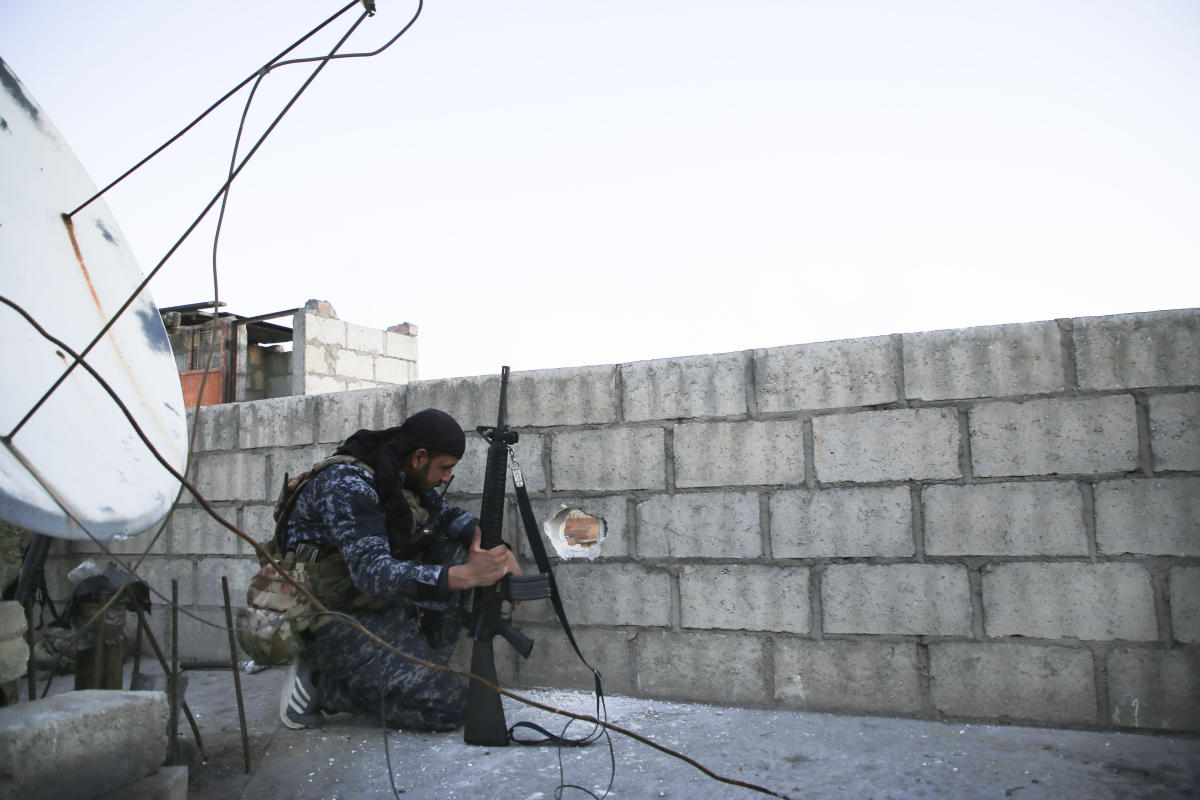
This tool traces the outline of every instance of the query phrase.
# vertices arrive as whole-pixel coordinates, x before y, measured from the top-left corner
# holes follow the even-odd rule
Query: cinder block
[[[375,376],[374,371],[375,360],[374,356],[347,349],[336,350],[334,366],[336,377],[347,380],[374,381]]]
[[[285,477],[294,477],[311,468],[317,462],[333,454],[336,447],[328,445],[320,445],[289,449],[275,449],[270,453],[268,465],[266,483],[263,493],[259,496],[244,498],[251,501],[275,503],[283,486]]]
[[[236,452],[225,454],[201,454],[194,457],[192,471],[189,475],[192,484],[208,502],[242,500],[264,500],[267,495],[267,459],[266,455]]]
[[[177,506],[174,511],[169,522],[169,536],[172,554],[179,555],[206,554],[237,554],[239,538],[216,520],[204,509],[198,506]],[[217,509],[225,518],[237,525],[237,509],[233,507],[223,507]],[[164,548],[158,545],[153,552],[163,552]],[[160,542],[166,542],[168,536],[160,537]]]
[[[554,547],[549,543],[545,529],[546,524],[562,511],[573,508],[578,509],[589,515],[602,519],[605,527],[604,538],[596,549],[596,557],[615,558],[627,557],[633,555],[633,525],[628,510],[628,501],[622,496],[581,498],[556,497],[552,500],[536,498],[531,502],[545,546],[552,557],[555,553]],[[510,541],[520,538],[521,552],[527,552],[524,535],[518,536],[509,537]]]
[[[404,334],[384,331],[384,352],[389,358],[406,360],[415,364],[419,359],[419,343],[418,336],[414,334]]]
[[[170,602],[173,580],[178,582],[178,598],[181,605],[189,606],[195,603],[195,565],[192,560],[175,558],[164,556],[152,556],[145,559],[137,571],[137,577],[147,583],[151,591],[151,608],[166,608]]]
[[[619,420],[621,404],[618,368],[614,365],[605,365],[512,373],[509,394],[509,407],[513,426],[545,426],[613,423]],[[491,420],[495,421],[498,393],[491,404]]]
[[[1024,402],[1002,402],[979,404],[968,412],[974,474],[979,477],[1124,472],[1138,467],[1138,438],[1135,405],[1131,395],[1049,399]]]
[[[344,325],[345,333],[345,344],[348,349],[370,354],[375,354],[384,352],[384,330],[347,322]]]
[[[934,400],[1008,396],[1057,392],[1066,389],[1062,357],[1061,336],[1056,322],[1042,322],[903,334],[905,395],[910,399]]]
[[[308,396],[292,396],[281,398],[275,398],[239,404],[239,448],[244,449],[312,444],[314,440],[313,421],[316,399]]]
[[[453,491],[477,494],[482,493],[483,481],[488,456],[488,442],[471,430],[466,437],[466,451],[454,470]],[[543,450],[546,438],[541,434],[522,433],[513,448],[513,452],[519,464],[527,492],[533,494],[543,491],[547,485],[543,462]],[[515,492],[510,473],[506,480],[506,491],[511,495]]]
[[[1074,319],[1073,324],[1079,387],[1087,389],[1120,389],[1146,387],[1200,385],[1200,309],[1187,309],[1145,313]]]
[[[929,647],[930,691],[934,707],[941,713],[958,717],[1000,718],[1004,720],[1062,724],[1091,724],[1096,722],[1097,704],[1092,653],[1088,649],[1008,643],[955,643],[933,643]]]
[[[0,708],[0,798],[30,800],[93,797],[133,782],[155,772],[166,756],[168,708],[167,696],[161,692],[132,692],[112,690],[82,690]]]
[[[623,418],[627,421],[636,421],[743,415],[747,413],[745,357],[740,353],[723,354],[636,362],[620,366],[623,395]]]
[[[347,389],[347,382],[343,377],[326,374],[317,374],[307,371],[303,377],[303,383],[301,390],[305,396],[317,396],[325,394],[341,392]]]
[[[951,408],[922,408],[864,412],[816,417],[813,421],[814,447],[816,478],[823,483],[908,480],[952,479],[960,477],[959,456],[960,437],[956,410]]]
[[[600,429],[565,431],[552,435],[550,444],[552,456],[552,483],[554,491],[577,491],[662,490],[666,488],[664,434],[660,428],[609,427]]]
[[[373,368],[375,381],[382,384],[404,385],[414,379],[417,365],[413,362],[379,355],[373,357]]]
[[[971,604],[967,568],[953,565],[903,564],[876,565],[866,564],[846,564],[827,567],[821,580],[821,594],[824,619],[823,631],[827,634],[849,634],[967,636],[971,634]]]
[[[339,444],[360,429],[378,430],[400,425],[405,418],[405,393],[403,389],[389,388],[363,390],[323,395],[312,408],[316,416],[317,442],[323,444]]]
[[[1149,421],[1154,470],[1200,470],[1200,392],[1182,394],[1156,395],[1149,398]]]
[[[1200,731],[1200,651],[1193,649],[1171,649],[1118,648],[1108,654],[1109,703],[1112,724],[1116,726],[1163,730]]]
[[[249,556],[236,556],[225,558],[201,558],[196,561],[196,595],[194,604],[200,606],[224,606],[221,578],[224,577],[228,580],[231,602],[233,606],[244,605],[250,581],[259,568],[258,560]]]
[[[496,425],[500,395],[500,375],[455,378],[413,382],[407,386],[406,414],[410,415],[428,408],[436,408],[446,412],[456,419],[465,431],[472,431],[479,425]],[[516,396],[515,385],[511,380],[508,395],[509,405],[508,424],[514,428],[531,424],[514,415],[512,403]]]
[[[25,675],[28,670],[28,646],[25,640],[26,622],[23,607],[16,601],[0,602],[0,685],[6,684]]]
[[[762,639],[746,634],[700,633],[682,634],[667,632],[640,631],[635,641],[638,693],[648,696],[721,703],[759,703],[766,695],[764,672],[766,667]]]
[[[1108,554],[1134,553],[1151,555],[1200,556],[1200,477],[1179,477],[1157,479],[1134,479],[1100,482],[1095,491],[1097,546],[1100,552]]]
[[[669,495],[655,495],[637,505],[638,555],[642,557],[710,558],[755,558],[763,556],[760,529],[760,513],[757,493],[704,492]]]
[[[240,528],[255,542],[261,543],[273,537],[275,530],[275,521],[273,517],[274,505],[266,504],[243,505],[241,509]],[[256,556],[250,544],[238,537],[238,554]],[[231,531],[228,536],[236,536]]]
[[[910,493],[906,487],[859,488],[781,491],[770,496],[770,531],[772,554],[776,559],[799,558],[909,557],[914,554]]]
[[[985,567],[982,582],[985,629],[988,637],[1021,636],[1035,638],[1056,639],[1152,641],[1158,638],[1153,592],[1149,574],[1142,565],[1130,563],[1007,563]]]
[[[925,531],[925,552],[929,555],[992,555],[1015,556],[1046,555],[1088,555],[1088,546],[1083,517],[1083,499],[1079,488],[1074,482],[1016,482],[995,484],[930,486],[922,491]]]
[[[921,712],[922,702],[916,644],[906,642],[776,639],[774,651],[775,689],[774,699],[789,706],[817,711],[883,714],[915,714]]]
[[[568,561],[559,563],[555,570],[556,580],[568,618],[575,625],[633,625],[646,627],[665,626],[670,623],[671,597],[671,579],[667,572],[629,564]],[[522,611],[531,615],[529,619],[539,622],[552,622],[555,618],[549,603],[530,603],[521,605]]]
[[[1174,641],[1186,643],[1200,643],[1200,567],[1190,566],[1177,566],[1171,568],[1169,574],[1169,597],[1171,608],[1171,622]]]
[[[240,404],[221,404],[188,410],[189,421],[200,426],[196,434],[194,452],[226,451],[238,448]]]
[[[764,631],[806,633],[810,630],[809,590],[808,569],[804,567],[781,567],[757,565],[697,565],[683,568],[680,577],[681,624],[683,628]]]
[[[523,627],[523,632],[535,639],[535,646],[529,658],[517,662],[517,685],[529,687],[573,688],[591,690],[594,685],[594,677],[580,661],[560,626]],[[575,628],[571,619],[574,635],[584,657],[591,666],[602,674],[605,693],[631,693],[634,689],[632,631]],[[591,714],[594,709],[587,709],[580,712]]]
[[[754,354],[755,388],[758,410],[763,413],[880,405],[899,401],[899,364],[894,355],[891,336],[875,337],[756,350]]]
[[[794,485],[804,483],[803,422],[788,420],[721,422],[680,424],[674,428],[675,485],[680,488],[749,485]]]

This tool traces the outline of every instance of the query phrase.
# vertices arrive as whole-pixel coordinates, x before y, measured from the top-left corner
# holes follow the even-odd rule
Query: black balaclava
[[[374,480],[386,521],[392,553],[399,557],[405,555],[412,527],[412,511],[401,493],[403,466],[408,456],[417,449],[426,449],[433,455],[440,453],[460,459],[465,451],[465,435],[456,420],[445,412],[435,409],[426,409],[411,416],[399,426],[381,430],[359,430],[345,441],[336,451],[336,455],[349,455],[367,464],[374,472]],[[408,487],[420,494],[422,487]]]

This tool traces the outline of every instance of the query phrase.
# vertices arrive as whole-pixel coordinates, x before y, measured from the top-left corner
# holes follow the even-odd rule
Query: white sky
[[[327,298],[343,320],[380,327],[408,320],[420,326],[421,378],[638,360],[938,328],[1200,306],[1200,3],[1195,0],[935,0],[551,1],[430,0],[414,28],[382,56],[330,63],[234,184],[219,253],[220,293],[232,312],[250,316]],[[0,54],[47,112],[99,185],[115,177],[344,2],[340,0],[0,0]],[[245,90],[195,132],[107,196],[144,270],[156,263],[224,181]],[[150,287],[163,306],[211,299],[212,224],[201,227]],[[301,64],[268,75],[252,109],[251,128],[260,132],[312,68]],[[379,12],[350,40],[352,50],[373,50],[406,23],[416,3],[378,0]],[[326,36],[303,53],[322,54],[333,40]],[[341,33],[358,12],[331,26]]]

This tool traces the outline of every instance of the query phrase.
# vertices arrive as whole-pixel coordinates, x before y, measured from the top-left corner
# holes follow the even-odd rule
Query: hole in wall
[[[543,525],[544,530],[558,556],[563,559],[582,558],[593,559],[599,554],[601,544],[605,536],[607,525],[603,518],[590,515],[578,508],[564,506],[561,511]]]

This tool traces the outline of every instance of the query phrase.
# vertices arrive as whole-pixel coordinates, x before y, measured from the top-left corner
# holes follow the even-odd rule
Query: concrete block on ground
[[[383,429],[401,424],[405,418],[405,393],[403,389],[389,388],[380,388],[321,395],[312,409],[316,417],[316,439],[319,444],[339,444],[360,429]]]
[[[670,575],[664,571],[647,569],[637,564],[596,563],[560,562],[556,570],[556,580],[568,618],[574,624],[665,626],[670,623],[672,589]],[[520,611],[539,621],[552,621],[555,617],[548,603],[528,603],[521,606]]]
[[[1175,566],[1169,570],[1169,599],[1171,611],[1171,624],[1174,641],[1188,643],[1200,643],[1200,566]]]
[[[227,451],[238,448],[239,434],[240,404],[220,404],[188,410],[189,421],[195,425],[199,425],[199,429],[196,433],[194,452]]]
[[[789,706],[818,711],[878,714],[917,714],[923,709],[916,644],[908,642],[886,642],[826,640],[817,641],[777,638],[774,646],[775,700]]]
[[[666,488],[664,432],[660,428],[613,427],[598,429],[559,432],[550,437],[552,460],[552,482],[554,491],[579,491],[662,490]]]
[[[192,471],[189,476],[197,490],[207,501],[262,500],[267,496],[267,455],[235,452],[220,455],[210,454],[201,454],[194,457]]]
[[[763,556],[758,495],[752,492],[703,492],[669,495],[655,495],[637,505],[638,555],[642,557],[711,558],[755,558]]]
[[[1135,479],[1104,481],[1096,485],[1095,496],[1097,549],[1101,552],[1112,555],[1129,553],[1178,556],[1200,556],[1200,477],[1180,477],[1175,478]]]
[[[177,506],[173,512],[168,526],[171,554],[176,555],[207,554],[237,554],[239,539],[235,534],[212,517],[204,508],[197,506]],[[226,506],[215,509],[233,524],[238,525],[237,508]],[[166,549],[159,544],[150,552],[161,553]],[[168,541],[168,536],[164,534],[159,542]]]
[[[842,564],[827,566],[821,579],[821,600],[824,619],[822,630],[827,634],[852,634],[966,636],[971,635],[971,602],[967,568],[955,565],[899,564],[881,565],[859,564]]]
[[[1097,705],[1093,658],[1091,650],[1058,646],[1043,646],[1012,643],[954,643],[933,643],[929,647],[930,692],[934,708],[941,713],[958,717],[974,717],[1056,724],[1093,724],[1097,722]]]
[[[696,565],[683,567],[679,577],[680,589],[681,624],[682,628],[763,631],[772,631],[803,634],[810,630],[809,571],[807,567],[783,567],[759,565]]]
[[[766,413],[882,405],[899,401],[899,364],[894,355],[891,336],[874,337],[754,350],[755,389],[758,411]]]
[[[1158,638],[1153,589],[1149,574],[1143,565],[1131,563],[1005,563],[984,567],[982,580],[985,633],[990,637],[1018,636],[1051,639],[1152,641]]]
[[[1149,421],[1154,470],[1200,470],[1200,391],[1191,393],[1155,395],[1149,398]]]
[[[907,487],[860,488],[780,491],[770,496],[770,532],[772,556],[778,559],[801,558],[908,557],[914,554],[910,493]]]
[[[752,635],[717,633],[684,633],[640,631],[635,641],[638,693],[647,696],[703,701],[713,703],[760,703],[765,695],[765,655],[762,640]]]
[[[745,357],[740,353],[654,360],[629,363],[620,366],[623,420],[636,421],[743,415],[747,413]]]
[[[1144,387],[1200,385],[1200,309],[1188,309],[1073,319],[1073,334],[1076,352],[1078,383],[1084,389],[1122,389]]]
[[[605,365],[542,370],[512,373],[508,397],[511,426],[546,426],[614,423],[620,419],[621,398],[618,386],[619,374],[616,365]],[[498,386],[491,402],[490,424],[494,424],[498,405]]]
[[[927,487],[922,492],[925,532],[925,551],[927,555],[947,556],[960,555],[1047,556],[1068,555],[1086,556],[1089,550],[1083,515],[1083,498],[1079,488],[1074,482],[1014,482],[977,485],[940,485]]]
[[[314,410],[317,406],[317,398],[310,396],[291,396],[254,401],[239,404],[239,449],[314,444]]]
[[[1200,731],[1200,652],[1194,649],[1116,648],[1108,654],[1109,711],[1114,726],[1160,730]]]
[[[155,773],[141,780],[102,796],[97,800],[186,800],[188,795],[188,767],[183,765],[162,767]]]
[[[673,443],[676,487],[683,488],[755,485],[791,485],[804,483],[804,422],[789,420],[719,422],[680,424],[674,428]]]
[[[969,411],[970,442],[974,474],[981,477],[1126,472],[1137,468],[1139,450],[1135,404],[1131,395],[1048,399],[1022,402],[981,403]]]
[[[960,440],[957,412],[954,408],[923,408],[863,412],[816,417],[813,421],[814,452],[816,477],[821,483],[948,479],[960,478],[959,454]]]
[[[903,334],[905,392],[908,399],[933,400],[1011,396],[1057,392],[1066,389],[1063,365],[1061,335],[1056,322],[1046,322],[1003,325]]]
[[[107,690],[75,691],[0,709],[0,798],[26,800],[94,797],[142,779],[156,771],[166,757],[168,709],[167,696],[160,692],[134,692]]]
[[[517,663],[517,680],[520,685],[528,687],[542,687],[590,689],[594,686],[594,677],[580,661],[561,627],[555,626],[522,627],[523,632],[535,639],[535,645],[529,659],[519,659]],[[575,628],[573,618],[572,622],[574,635],[584,657],[591,666],[601,673],[605,693],[629,693],[634,691],[632,632],[619,630]],[[583,713],[592,713],[592,708]]]

